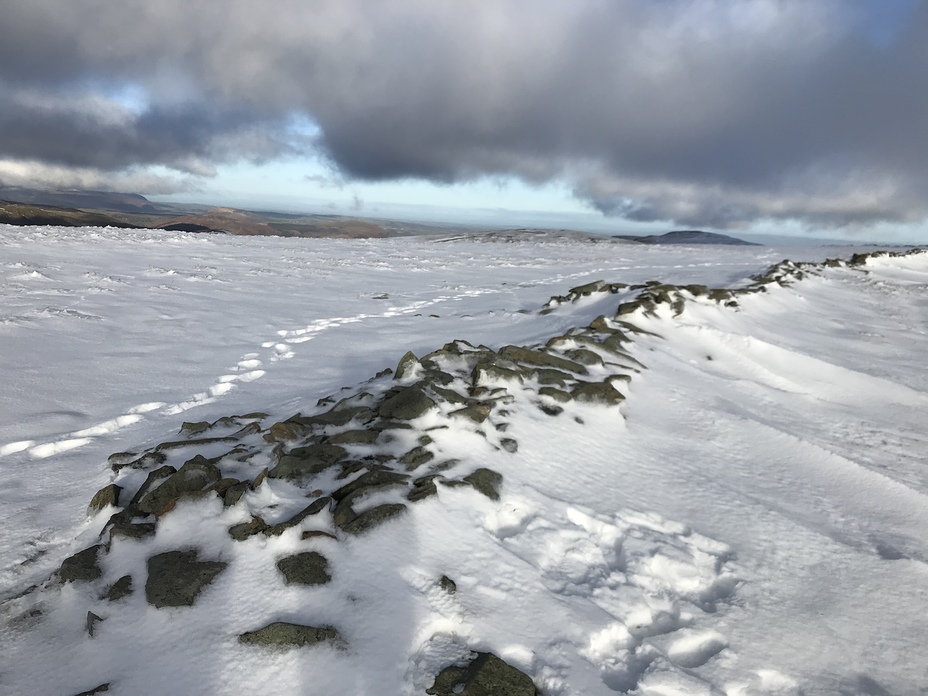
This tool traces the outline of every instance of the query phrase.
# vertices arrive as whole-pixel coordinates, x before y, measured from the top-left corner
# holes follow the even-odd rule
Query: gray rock
[[[483,382],[511,381],[522,383],[524,380],[523,374],[518,370],[498,365],[488,361],[477,363],[471,374],[472,385],[478,386]]]
[[[331,643],[339,647],[344,647],[344,642],[336,629],[330,626],[315,627],[284,622],[275,622],[257,630],[244,633],[239,636],[239,641],[245,644],[285,648],[309,646],[325,642]]]
[[[573,376],[565,372],[558,370],[544,368],[540,368],[533,371],[539,383],[545,385],[550,385],[554,384],[562,386],[575,380]]]
[[[104,619],[91,611],[88,611],[86,617],[86,629],[88,634],[90,638],[93,638],[94,636],[96,624],[103,621]]]
[[[405,512],[406,506],[400,503],[394,504],[384,504],[368,510],[362,513],[350,522],[341,527],[345,532],[356,535],[360,535],[381,524]]]
[[[439,476],[434,474],[419,478],[414,481],[410,490],[407,495],[407,499],[411,502],[417,502],[437,494],[437,487],[434,480]]]
[[[200,421],[202,422],[183,422],[180,431],[181,434],[185,434],[196,435],[204,432],[212,427],[210,422]]]
[[[297,440],[307,436],[310,430],[303,424],[291,420],[274,423],[263,436],[267,442],[276,443],[283,443]]]
[[[224,498],[225,494],[233,487],[242,483],[239,479],[228,477],[230,478],[223,478],[208,487],[207,490],[216,492],[219,497]]]
[[[261,517],[253,515],[249,522],[241,523],[234,525],[228,529],[230,536],[237,541],[244,541],[252,536],[263,533],[268,529],[268,526]]]
[[[280,559],[276,564],[278,569],[284,577],[286,584],[321,585],[330,582],[331,578],[328,572],[328,560],[316,551],[309,551]]]
[[[114,523],[109,530],[110,540],[119,537],[133,539],[143,539],[154,534],[156,530],[156,523],[135,523],[130,520],[126,520],[120,519]]]
[[[421,366],[419,361],[415,354],[410,351],[403,355],[398,364],[394,374],[396,380],[402,380],[414,376],[416,372]]]
[[[358,515],[353,510],[350,499],[339,502],[335,507],[333,513],[333,523],[337,526],[342,528],[346,525],[357,519]]]
[[[506,451],[510,453],[516,453],[518,449],[518,443],[515,439],[511,438],[502,438],[500,441],[500,446]]]
[[[476,658],[466,667],[447,667],[436,677],[434,685],[425,693],[435,696],[537,696],[537,691],[530,677],[491,653],[478,653]]]
[[[133,590],[132,583],[132,578],[129,574],[121,577],[109,587],[104,598],[111,602],[117,601],[131,594]]]
[[[402,456],[400,462],[405,465],[407,470],[411,471],[426,463],[434,459],[435,454],[422,446],[417,446]]]
[[[162,480],[168,478],[176,473],[177,469],[169,465],[164,465],[149,473],[146,479],[131,499],[128,508],[136,508],[140,500]]]
[[[74,696],[94,696],[98,694],[104,693],[109,691],[110,684],[108,681],[107,683],[103,683],[89,690],[84,691],[77,694]]]
[[[200,446],[218,443],[229,442],[236,442],[236,438],[229,436],[204,438],[176,441],[172,441],[161,443],[156,446],[156,451],[170,450],[187,447]]]
[[[570,289],[568,294],[576,296],[588,296],[594,293],[604,291],[602,292],[609,291],[610,287],[602,280],[598,280],[579,286]]]
[[[394,395],[386,399],[379,407],[378,414],[383,418],[403,420],[411,420],[419,417],[436,406],[434,400],[427,396],[417,384],[400,390]]]
[[[97,512],[108,506],[117,507],[120,493],[122,488],[115,484],[109,484],[97,492],[93,497],[89,506],[90,510]]]
[[[363,430],[351,430],[333,435],[328,439],[328,444],[339,445],[373,445],[381,434],[376,430],[365,429]]]
[[[472,400],[451,389],[432,385],[431,389],[436,395],[448,403],[465,405],[470,404]]]
[[[150,557],[147,562],[148,574],[145,588],[146,602],[157,608],[187,606],[191,606],[202,590],[212,582],[227,566],[226,562],[214,561],[199,561],[197,551],[169,551]]]
[[[297,514],[286,520],[277,524],[267,527],[264,533],[269,536],[278,536],[288,529],[298,525],[309,516],[315,515],[328,508],[333,499],[329,497],[320,497],[311,503]]]
[[[619,405],[625,398],[609,381],[604,382],[588,383],[583,383],[573,389],[571,393],[574,399],[578,401],[592,403],[599,403],[609,405]]]
[[[539,388],[538,393],[540,395],[545,396],[561,403],[569,402],[572,398],[571,394],[567,392],[557,388],[549,386]]]
[[[221,480],[222,476],[217,467],[200,454],[187,461],[176,473],[166,479],[162,484],[145,495],[138,503],[138,508],[143,512],[160,516],[170,510],[183,494],[202,491],[208,486]]]
[[[466,418],[478,424],[484,422],[489,416],[492,410],[492,405],[485,403],[478,403],[450,412],[451,416],[461,417]]]
[[[101,577],[102,572],[98,564],[98,555],[103,545],[94,545],[75,554],[65,559],[60,566],[58,573],[63,582],[85,581],[92,581]]]
[[[347,424],[356,419],[363,424],[370,422],[376,415],[371,409],[366,406],[362,406],[344,407],[340,408],[336,406],[328,412],[309,417],[295,417],[291,419],[308,426],[342,426]]]
[[[144,454],[137,459],[126,462],[121,455],[126,453],[119,453],[110,457],[110,464],[113,471],[117,473],[123,468],[145,469],[162,464],[166,461],[167,457],[162,452],[155,451]]]
[[[462,479],[465,482],[470,485],[476,490],[494,501],[499,500],[500,496],[499,492],[502,484],[503,478],[501,474],[490,469],[484,468],[480,468]]]
[[[338,489],[331,494],[332,498],[338,501],[355,498],[357,493],[380,489],[397,485],[405,485],[409,478],[407,475],[379,468],[368,472]]]
[[[223,495],[223,503],[226,508],[234,505],[239,502],[244,495],[250,488],[250,484],[247,482],[239,482],[229,487]]]
[[[604,364],[601,356],[595,352],[591,350],[580,348],[565,351],[564,355],[568,358],[578,363],[588,366],[601,366]]]
[[[502,348],[499,352],[501,357],[519,363],[581,374],[586,374],[587,370],[584,366],[577,362],[560,357],[543,351],[509,345]]]
[[[268,476],[275,479],[297,479],[318,474],[335,464],[346,455],[346,450],[338,445],[324,444],[317,444],[305,447],[295,448],[288,453],[281,457],[277,465],[269,471]]]
[[[442,590],[451,595],[456,594],[457,588],[456,583],[446,575],[442,575],[439,581],[439,585]]]

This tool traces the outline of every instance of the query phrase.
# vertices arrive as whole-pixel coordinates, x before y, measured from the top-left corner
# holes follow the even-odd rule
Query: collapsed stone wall
[[[407,352],[394,369],[386,369],[362,384],[319,400],[315,412],[268,424],[268,415],[258,412],[224,417],[212,422],[184,422],[178,438],[141,451],[115,453],[108,458],[114,479],[90,501],[91,514],[109,514],[98,543],[64,560],[57,581],[97,583],[102,598],[115,603],[136,591],[130,574],[107,581],[105,557],[114,545],[153,536],[160,522],[180,504],[219,498],[225,507],[242,506],[249,520],[229,527],[229,539],[240,543],[256,535],[275,536],[298,527],[301,539],[363,534],[404,514],[410,505],[438,495],[442,488],[465,487],[496,501],[505,482],[499,472],[443,455],[442,437],[452,424],[479,434],[493,447],[516,457],[519,443],[506,433],[516,395],[550,417],[558,417],[572,400],[617,409],[625,399],[621,388],[645,367],[626,348],[643,329],[634,322],[639,315],[656,315],[663,305],[678,316],[690,302],[706,302],[737,309],[739,296],[766,291],[773,283],[783,287],[830,266],[864,267],[868,259],[895,253],[878,252],[811,264],[783,260],[738,289],[713,289],[700,285],[675,285],[652,281],[637,286],[597,281],[573,288],[565,295],[552,297],[541,313],[603,293],[624,295],[612,316],[601,315],[586,326],[574,328],[542,345],[489,347],[456,340],[421,358]],[[146,601],[156,608],[193,605],[201,591],[227,568],[222,560],[202,558],[195,548],[181,548],[153,555],[147,562]],[[478,693],[487,678],[521,685],[519,693],[535,693],[529,679],[494,656],[479,653],[468,668],[450,668],[438,675],[432,693]],[[345,645],[337,627],[301,625],[274,621],[238,636],[242,644],[295,647],[324,642]],[[277,478],[304,489],[308,505],[290,518],[270,524],[251,506],[250,495]],[[283,584],[320,585],[331,581],[326,557],[309,549],[275,561]],[[90,635],[101,618],[89,611],[86,626]],[[454,580],[444,577],[435,580],[448,592],[454,592]],[[373,495],[384,502],[365,507],[364,500]]]

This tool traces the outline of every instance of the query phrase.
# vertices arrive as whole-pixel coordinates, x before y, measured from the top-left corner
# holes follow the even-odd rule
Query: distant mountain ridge
[[[677,230],[661,235],[645,236],[613,235],[613,238],[624,239],[646,244],[686,244],[737,245],[760,246],[758,244],[727,235],[697,230]]]

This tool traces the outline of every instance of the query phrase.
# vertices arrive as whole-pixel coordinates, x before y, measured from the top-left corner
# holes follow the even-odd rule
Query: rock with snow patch
[[[104,596],[108,601],[112,602],[117,601],[132,594],[133,588],[133,584],[131,575],[124,575],[110,586]]]
[[[117,507],[120,493],[123,489],[115,484],[109,484],[97,492],[93,497],[89,505],[90,510],[97,512],[108,506]]]
[[[65,559],[59,568],[58,574],[63,582],[86,581],[92,581],[101,577],[102,572],[98,564],[98,555],[103,545],[94,545],[75,554]]]
[[[529,676],[490,653],[478,653],[476,658],[466,667],[447,667],[436,677],[434,685],[425,691],[433,696],[534,696],[538,693],[532,680]]]

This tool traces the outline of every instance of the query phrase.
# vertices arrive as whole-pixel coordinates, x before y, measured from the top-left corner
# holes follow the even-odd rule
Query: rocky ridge
[[[766,291],[772,284],[785,286],[830,266],[862,267],[873,257],[914,252],[856,254],[847,262],[834,258],[819,264],[781,261],[740,289],[712,289],[699,285],[680,286],[653,281],[633,286],[596,280],[553,298],[539,311],[555,312],[560,306],[603,294],[619,295],[615,313],[551,338],[543,345],[488,347],[457,339],[420,358],[407,352],[394,369],[386,369],[366,382],[318,400],[315,410],[272,423],[260,412],[225,417],[212,422],[184,422],[177,438],[140,451],[115,453],[108,458],[113,480],[90,500],[90,514],[107,516],[98,542],[62,561],[56,582],[86,584],[100,599],[117,606],[142,580],[146,602],[157,609],[190,606],[227,567],[225,560],[198,549],[195,543],[148,557],[145,579],[117,573],[107,560],[114,547],[150,537],[179,506],[215,504],[234,511],[241,521],[228,528],[228,544],[248,543],[250,538],[296,534],[306,550],[268,562],[276,565],[281,583],[311,586],[333,582],[325,549],[316,542],[364,534],[405,514],[410,505],[438,496],[443,489],[461,488],[497,501],[505,481],[499,472],[445,455],[443,441],[453,423],[482,437],[490,447],[518,457],[518,442],[506,433],[513,409],[527,404],[552,418],[571,417],[570,403],[581,402],[612,409],[621,418],[622,386],[645,368],[626,348],[642,330],[635,317],[682,313],[690,302],[713,303],[737,310],[740,296]],[[530,678],[490,653],[475,653],[469,665],[452,665],[437,675],[430,693],[496,694],[488,684],[508,684],[506,693],[535,693]],[[269,619],[237,637],[241,643],[283,649],[324,643],[343,648],[347,643],[334,625],[301,625]],[[268,506],[261,490],[275,482],[302,490],[306,504],[282,516]],[[104,619],[89,610],[87,620],[88,635]],[[434,580],[444,591],[453,592],[454,580],[445,576]]]

